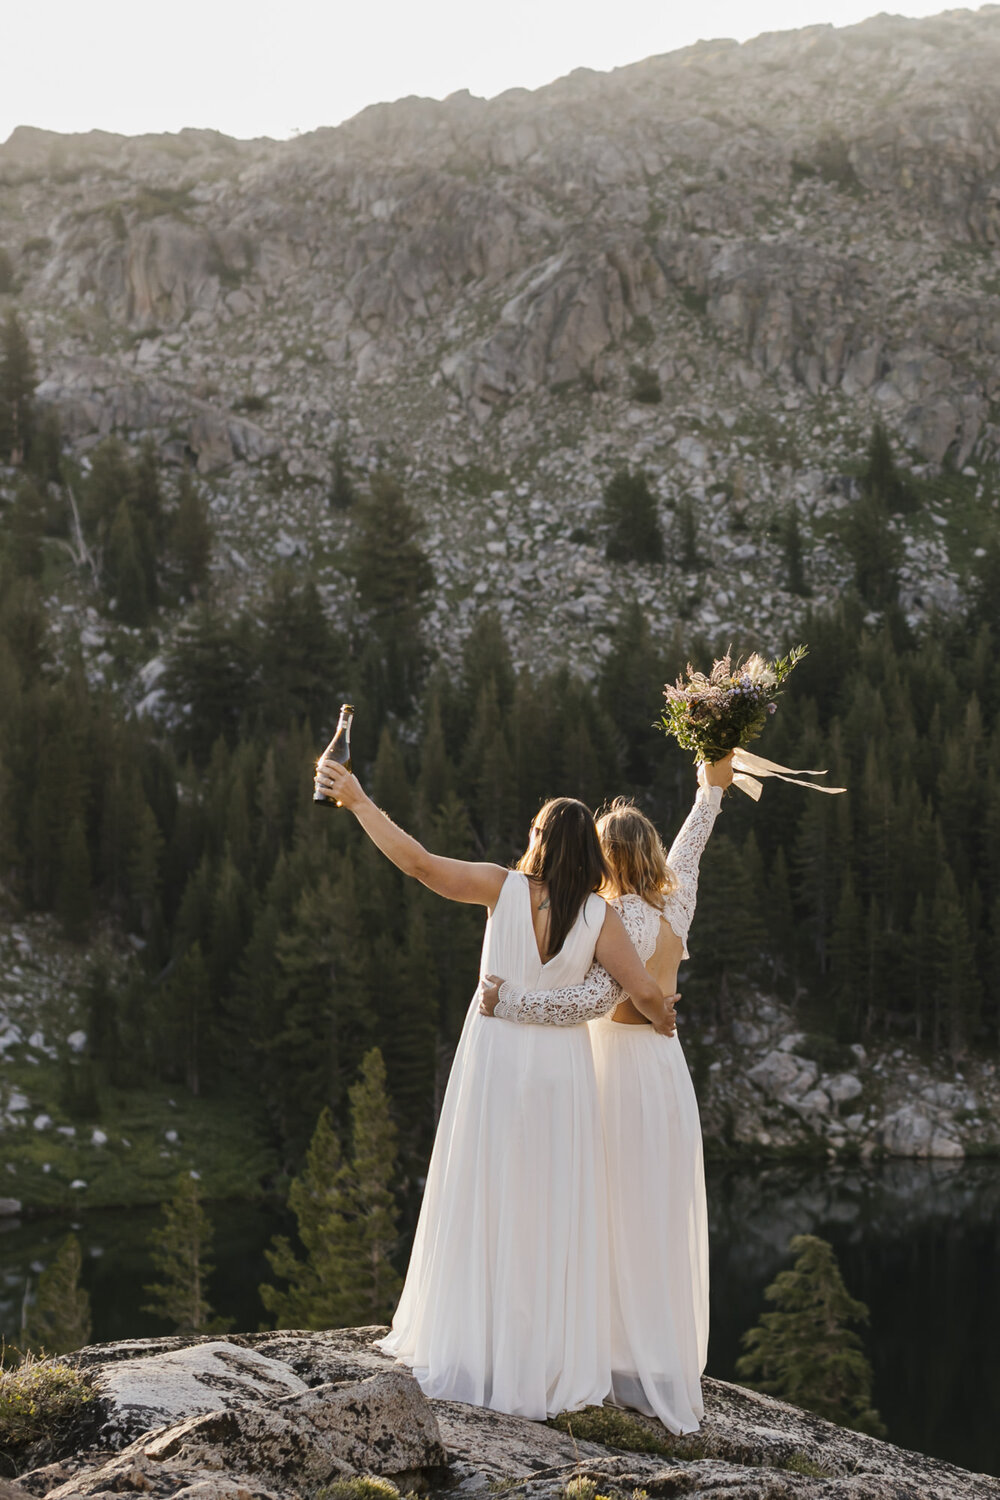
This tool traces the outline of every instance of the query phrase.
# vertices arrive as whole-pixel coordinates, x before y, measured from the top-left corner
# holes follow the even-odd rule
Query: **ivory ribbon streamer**
[[[747,750],[737,748],[733,754],[734,784],[755,801],[759,801],[762,791],[761,778],[772,777],[824,793],[835,794],[845,792],[845,788],[822,785],[798,779],[807,776],[818,776],[827,774],[826,770],[797,770],[783,766],[752,754]]]

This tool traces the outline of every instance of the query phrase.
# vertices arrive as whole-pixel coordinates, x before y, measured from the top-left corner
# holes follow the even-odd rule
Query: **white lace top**
[[[662,910],[645,902],[639,895],[626,895],[611,903],[619,913],[641,960],[646,963],[656,949],[661,918],[665,919],[683,944],[683,957],[688,958],[687,938],[696,903],[700,859],[721,806],[722,788],[700,787],[693,807],[669,850],[668,863],[678,882],[675,891],[665,898]],[[600,964],[594,963],[581,985],[531,993],[505,980],[494,1013],[499,1018],[525,1023],[570,1026],[608,1014],[626,997],[624,991]]]

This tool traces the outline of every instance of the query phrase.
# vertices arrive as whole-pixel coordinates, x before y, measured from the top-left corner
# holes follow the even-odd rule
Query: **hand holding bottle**
[[[354,810],[367,800],[366,794],[355,776],[344,766],[323,755],[317,764],[314,783],[316,799]]]

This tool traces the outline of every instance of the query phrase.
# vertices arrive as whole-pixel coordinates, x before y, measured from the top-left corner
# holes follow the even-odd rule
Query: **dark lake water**
[[[783,1165],[709,1169],[712,1252],[712,1329],[707,1373],[731,1379],[741,1335],[761,1314],[764,1288],[789,1261],[787,1241],[795,1233],[816,1233],[833,1242],[850,1293],[868,1304],[872,1318],[865,1342],[875,1370],[875,1399],[894,1442],[985,1473],[1000,1473],[1000,1162],[895,1163],[859,1171]],[[75,1228],[85,1253],[84,1279],[92,1301],[94,1341],[169,1332],[163,1323],[143,1311],[143,1284],[153,1278],[145,1241],[159,1217],[156,1210],[128,1210],[0,1223],[0,1331],[15,1342],[26,1278],[35,1278],[68,1228]],[[255,1330],[264,1319],[256,1288],[269,1271],[262,1253],[272,1234],[290,1227],[273,1209],[249,1204],[222,1204],[211,1209],[216,1231],[213,1303],[240,1330]]]

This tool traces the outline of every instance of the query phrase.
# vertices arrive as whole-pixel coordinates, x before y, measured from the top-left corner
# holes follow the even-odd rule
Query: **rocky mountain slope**
[[[1000,6],[913,21],[883,16],[841,31],[824,25],[737,43],[711,41],[604,75],[581,70],[538,92],[377,105],[342,126],[286,141],[236,141],[208,131],[132,139],[18,129],[0,150],[0,240],[14,262],[15,298],[41,354],[43,400],[56,404],[78,452],[108,433],[151,434],[178,463],[193,460],[215,485],[220,581],[243,593],[275,557],[307,556],[332,590],[345,585],[337,563],[350,523],[326,504],[335,444],[357,469],[391,461],[424,516],[438,583],[435,625],[446,648],[486,600],[500,607],[521,657],[599,658],[623,596],[637,596],[660,629],[683,617],[720,640],[751,628],[775,644],[803,605],[786,590],[773,523],[794,504],[801,519],[815,604],[833,598],[850,570],[831,528],[874,419],[884,420],[920,474],[952,476],[906,521],[905,603],[912,616],[955,605],[984,527],[993,524],[1000,429]],[[634,569],[605,563],[598,524],[602,485],[625,462],[647,468],[670,532],[679,501],[694,504],[702,561]]]
[[[601,658],[624,599],[639,598],[655,631],[698,627],[720,643],[756,630],[765,644],[785,646],[806,601],[790,592],[774,524],[796,508],[814,606],[833,599],[851,571],[835,533],[874,419],[885,422],[922,485],[920,507],[895,521],[905,541],[903,601],[913,620],[960,602],[978,546],[996,526],[1000,491],[1000,6],[916,21],[893,18],[701,45],[604,75],[582,71],[534,93],[377,105],[343,126],[286,142],[231,140],[209,131],[132,139],[19,130],[0,149],[0,238],[14,277],[0,304],[17,309],[39,354],[41,400],[54,406],[79,461],[103,436],[153,437],[167,460],[195,466],[213,494],[217,590],[223,601],[251,594],[277,559],[307,562],[332,602],[349,584],[343,565],[352,516],[328,504],[336,462],[345,460],[357,483],[378,462],[396,467],[423,518],[437,581],[430,629],[446,655],[485,603],[498,607],[520,660],[570,659],[586,675]],[[1000,1082],[990,1061],[932,1075],[917,1053],[884,1043],[861,1055],[825,1056],[785,1007],[757,996],[728,1035],[688,1026],[708,1136],[715,1147],[956,1157],[1000,1143]],[[0,993],[3,1118],[32,1125],[30,1161],[6,1161],[8,1202],[123,1201],[107,1124],[79,1130],[54,1120],[55,1046],[85,1035],[61,998],[78,987],[79,960],[44,918],[7,930]],[[97,613],[83,577],[50,603],[53,638],[79,643],[95,680],[107,673],[134,704],[156,700],[155,641]],[[605,560],[599,522],[603,485],[618,465],[644,466],[659,500],[669,548],[664,566],[628,567]],[[144,1151],[144,1173],[174,1169],[174,1119],[122,1135],[121,1152]],[[697,522],[697,560],[681,557],[682,507]],[[165,612],[156,628],[167,637],[179,618]]]
[[[306,1494],[349,1500],[392,1500],[395,1493],[519,1494],[543,1500],[594,1500],[604,1497],[739,1496],[746,1500],[836,1500],[982,1500],[1000,1494],[1000,1483],[832,1425],[777,1400],[718,1381],[705,1381],[706,1418],[699,1434],[676,1440],[655,1421],[629,1415],[607,1442],[589,1441],[543,1425],[450,1401],[428,1401],[410,1375],[370,1346],[381,1329],[368,1328],[319,1333],[273,1333],[217,1339],[169,1338],[95,1346],[68,1357],[91,1381],[90,1401],[80,1407],[77,1424],[47,1438],[48,1462],[25,1474],[3,1500],[31,1495],[59,1500],[133,1492],[198,1500],[281,1500]]]

